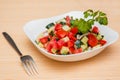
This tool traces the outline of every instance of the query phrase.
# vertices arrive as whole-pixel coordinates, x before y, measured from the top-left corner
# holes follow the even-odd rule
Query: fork
[[[38,69],[36,65],[34,60],[33,59],[30,55],[24,55],[23,57],[23,55],[16,45],[14,41],[7,32],[3,32],[3,34],[6,39],[9,43],[15,50],[19,55],[20,57],[20,59],[23,65],[25,70],[29,76],[33,75],[32,76],[40,74],[38,72]]]

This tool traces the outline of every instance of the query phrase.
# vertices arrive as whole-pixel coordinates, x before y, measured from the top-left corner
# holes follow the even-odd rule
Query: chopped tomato
[[[71,18],[68,16],[66,16],[65,20],[66,18],[66,23],[69,27],[70,26],[70,22]]]
[[[57,41],[54,41],[52,45],[52,49],[53,48],[57,50],[58,48],[58,46]]]
[[[48,43],[46,47],[45,47],[48,52],[51,52],[52,46],[52,44]]]
[[[106,44],[108,42],[105,40],[99,40],[99,43],[102,45]]]
[[[58,40],[57,42],[59,50],[60,48],[61,50],[62,46],[66,43],[62,40]]]
[[[70,47],[69,49],[71,54],[72,53],[73,55],[75,48],[74,47]]]
[[[67,43],[67,45],[69,48],[74,46],[74,41],[73,40],[69,40]]]
[[[97,34],[98,32],[99,34],[99,30],[98,27],[94,26],[92,30],[92,32]]]
[[[71,38],[74,42],[75,41],[78,39],[74,36],[71,36]]]
[[[68,35],[69,38],[72,38],[70,37],[75,35],[71,32],[69,32]]]
[[[75,49],[74,51],[75,55],[77,53],[81,53],[82,52],[82,48],[78,48],[80,49]]]
[[[70,33],[69,31],[68,36],[71,40],[76,41],[77,39],[71,31]]]
[[[56,24],[55,27],[56,32],[57,31],[61,29],[62,29],[62,24]]]
[[[78,28],[77,27],[73,27],[70,31],[71,32],[74,34],[78,33]]]
[[[43,44],[47,43],[49,38],[50,37],[46,36],[44,37],[39,39],[39,41]]]
[[[97,39],[94,35],[90,33],[89,35],[88,33],[88,44],[92,47],[96,46],[98,44],[98,40]]]
[[[60,38],[61,38],[65,37],[68,33],[68,32],[62,29],[60,31],[59,29],[56,33],[56,35]]]
[[[51,52],[51,48],[52,49],[58,50],[58,45],[56,40],[52,40],[46,45],[45,49],[46,48],[48,52]]]

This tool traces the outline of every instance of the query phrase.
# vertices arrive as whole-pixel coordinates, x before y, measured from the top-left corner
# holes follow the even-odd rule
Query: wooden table
[[[80,0],[31,0],[0,0],[0,51],[0,80],[120,80],[120,39],[116,42],[110,46],[108,47],[102,52],[98,55],[94,57],[87,60],[76,62],[68,63],[55,61],[48,58],[41,54],[33,45],[27,37],[23,31],[23,27],[25,23],[32,20],[41,18],[45,18],[61,14],[67,12],[75,10],[79,10],[83,11],[88,9],[101,10],[107,13],[109,20],[109,26],[113,29],[120,33],[120,25],[119,27],[120,21],[120,0],[84,0],[86,1]],[[38,66],[40,71],[40,75],[39,78],[34,78],[28,77],[23,68],[19,59],[19,57],[17,54],[8,43],[2,35],[2,31],[3,33],[4,31],[8,32],[13,38],[21,50],[22,50],[23,54],[28,54],[32,56],[35,60]]]

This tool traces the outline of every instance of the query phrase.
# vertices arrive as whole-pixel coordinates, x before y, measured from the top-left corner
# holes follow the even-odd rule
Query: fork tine
[[[33,68],[34,73],[38,75],[39,74],[37,66],[33,60],[30,60],[31,67]]]
[[[22,63],[27,74],[30,76],[31,74],[27,67],[25,62],[22,62]]]
[[[26,66],[29,72],[30,72],[33,77],[34,73],[34,72],[31,66],[30,60],[26,60]]]

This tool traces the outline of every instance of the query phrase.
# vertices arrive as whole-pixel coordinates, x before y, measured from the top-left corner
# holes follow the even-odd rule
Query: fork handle
[[[3,32],[3,34],[6,39],[9,43],[15,50],[19,55],[20,56],[22,56],[22,54],[16,45],[14,41],[7,32]]]

